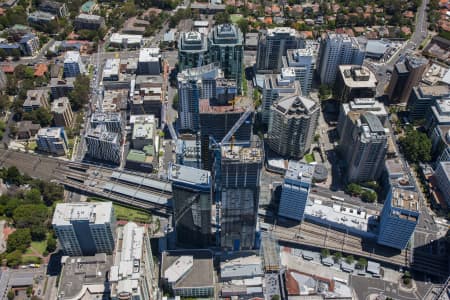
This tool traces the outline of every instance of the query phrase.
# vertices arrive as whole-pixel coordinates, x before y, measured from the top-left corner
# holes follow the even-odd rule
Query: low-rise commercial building
[[[59,17],[64,17],[68,15],[69,13],[66,3],[59,2],[47,0],[42,2],[41,2],[39,6],[38,7],[40,11],[42,11],[55,15]]]
[[[108,275],[112,262],[112,256],[103,253],[99,253],[93,256],[62,256],[61,261],[62,268],[57,294],[57,300],[88,299],[103,299],[110,296],[110,287]]]
[[[22,107],[23,107],[24,112],[30,112],[37,109],[42,108],[47,108],[49,107],[48,100],[48,94],[47,90],[28,90],[27,93],[27,97],[24,102]]]
[[[111,286],[111,300],[138,300],[153,299],[157,292],[156,280],[154,272],[154,268],[153,257],[150,244],[150,240],[146,228],[138,225],[132,222],[128,222],[123,228],[119,228],[119,237],[117,243],[115,257],[115,264],[111,267],[109,279]]]
[[[78,30],[86,29],[89,30],[98,30],[104,27],[105,27],[105,21],[103,17],[97,15],[80,13],[75,19],[73,23],[75,29]]]
[[[139,75],[159,75],[161,72],[161,56],[159,48],[142,48],[139,53],[138,66],[138,70],[137,70]]]
[[[114,33],[110,36],[109,43],[110,46],[122,49],[136,49],[141,47],[143,41],[143,37],[142,35],[132,34],[128,34]]]
[[[73,90],[74,86],[75,77],[70,77],[65,79],[57,78],[51,78],[50,83],[50,87],[52,99],[57,99],[63,97],[68,97],[70,92]]]
[[[67,51],[64,57],[64,77],[76,77],[81,74],[83,74],[86,72],[85,67],[81,59],[80,53],[77,51]]]
[[[174,296],[189,297],[214,297],[216,281],[213,265],[213,253],[209,250],[182,250],[180,251],[166,251],[162,253],[161,272],[161,277],[163,281],[164,288]]]

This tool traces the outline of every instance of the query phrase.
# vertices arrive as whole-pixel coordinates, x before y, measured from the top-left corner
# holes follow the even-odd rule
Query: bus
[[[335,195],[331,196],[331,199],[334,200],[338,201],[343,202],[346,200],[342,197],[334,196]]]

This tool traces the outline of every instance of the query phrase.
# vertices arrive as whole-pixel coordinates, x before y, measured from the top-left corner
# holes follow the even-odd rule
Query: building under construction
[[[214,105],[210,99],[202,99],[200,102],[200,119],[201,141],[201,160],[203,169],[211,170],[212,164],[212,153],[209,149],[209,139],[211,137],[218,141],[222,140],[225,136],[237,122],[246,110],[242,107],[235,106],[234,103],[227,105]],[[252,122],[253,114],[250,114],[248,117],[236,131],[233,135],[234,140],[239,141],[249,141],[252,133]]]
[[[257,141],[242,143],[227,142],[228,134],[215,152],[214,169],[214,195],[216,203],[218,229],[217,239],[220,240],[220,245],[223,249],[232,250],[245,250],[254,248],[258,206],[260,187],[260,175],[263,162],[263,151],[261,142]]]
[[[211,239],[211,210],[212,204],[210,195],[211,181],[210,172],[192,167],[174,164],[170,164],[168,172],[168,178],[172,181],[174,220],[177,244],[181,246],[207,247]]]

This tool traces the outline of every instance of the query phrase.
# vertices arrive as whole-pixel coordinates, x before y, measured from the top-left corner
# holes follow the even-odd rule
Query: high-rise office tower
[[[112,254],[115,243],[115,237],[116,221],[112,202],[92,202],[90,203],[60,203],[56,205],[55,211],[53,216],[52,225],[58,238],[61,247],[65,255],[72,256],[80,256],[93,255],[97,253],[103,253]]]
[[[314,171],[314,165],[307,164],[291,160],[289,163],[283,182],[278,215],[287,218],[299,221],[302,221],[312,182]]]
[[[293,68],[295,72],[295,78],[299,81],[302,93],[304,96],[308,95],[312,87],[312,82],[316,65],[318,50],[317,44],[310,41],[306,41],[305,48],[301,49],[288,49],[286,55],[283,59],[283,67]]]
[[[197,68],[187,69],[177,75],[179,102],[178,108],[179,118],[179,128],[183,130],[190,130],[196,132],[200,128],[199,117],[199,103],[200,99],[210,99],[213,101],[227,101],[234,98],[237,92],[235,80],[225,80],[223,73],[217,64],[210,64]]]
[[[281,74],[266,74],[264,80],[262,95],[261,115],[261,119],[264,124],[268,124],[270,117],[271,111],[270,109],[273,103],[285,96],[292,95],[300,95],[301,92],[299,82],[295,80],[295,72],[293,68],[284,68],[281,70]]]
[[[388,117],[388,113],[383,103],[378,101],[373,98],[356,98],[353,100],[342,104],[339,113],[338,122],[336,127],[339,135],[342,138],[343,135],[350,134],[350,131],[353,125],[353,118],[349,118],[348,116],[350,112],[357,113],[371,112],[373,114],[377,116],[382,124],[386,124]],[[348,136],[343,139],[348,141]]]
[[[201,142],[201,160],[203,169],[211,170],[212,164],[212,153],[209,148],[210,138],[213,138],[216,142],[220,142],[236,123],[240,119],[241,115],[245,112],[245,108],[237,106],[239,103],[227,105],[213,105],[209,99],[202,99],[200,102],[200,120]],[[252,133],[252,125],[253,113],[248,118],[233,135],[236,141],[249,141]]]
[[[159,48],[142,48],[139,52],[138,64],[137,69],[137,74],[142,75],[159,75],[162,69],[161,66],[161,56]]]
[[[376,180],[380,177],[384,164],[385,157],[387,149],[387,135],[385,129],[377,116],[369,112],[349,112],[347,116],[350,122],[346,122],[346,126],[342,131],[340,142],[340,146],[341,152],[345,158],[347,166],[347,174],[349,182],[364,182]]]
[[[375,75],[367,68],[363,66],[355,65],[340,65],[339,67],[338,78],[337,78],[334,90],[335,90],[336,99],[342,102],[348,102],[353,100],[356,98],[371,98],[375,97],[376,91],[377,81]]]
[[[296,30],[288,27],[278,27],[266,30],[261,32],[259,36],[256,66],[258,71],[262,73],[279,73],[282,67],[282,59],[288,49],[292,49],[303,48],[304,41]]]
[[[396,63],[393,70],[392,77],[389,84],[387,88],[387,92],[389,99],[390,103],[405,103],[408,99],[414,86],[418,84],[421,79],[424,72],[427,66],[428,62],[427,58],[411,55],[407,55]]]
[[[177,243],[181,245],[201,247],[207,247],[211,240],[211,210],[212,206],[211,191],[211,179],[210,172],[208,171],[186,166],[174,164],[169,164],[168,176],[172,183],[175,229],[176,233]]]
[[[241,144],[233,143],[223,145],[218,149],[215,157],[213,177],[214,185],[214,196],[216,200],[217,218],[220,225],[220,244],[222,248],[229,250],[238,250],[253,249],[255,241],[256,227],[260,187],[260,174],[263,162],[263,151],[260,142],[245,143]]]
[[[179,39],[178,44],[179,51],[178,54],[178,64],[180,72],[190,68],[196,68],[205,65],[209,64],[210,60],[209,59],[207,37],[203,33],[197,32],[191,31],[193,32],[182,32]]]
[[[387,246],[398,249],[405,249],[414,232],[416,226],[420,215],[418,195],[416,191],[405,190],[397,188],[392,188],[386,198],[380,217],[380,225],[378,239],[378,243]]]
[[[121,150],[120,137],[118,133],[112,132],[108,132],[105,125],[101,124],[96,127],[97,128],[92,128],[86,133],[85,138],[87,149],[86,155],[93,159],[109,162],[115,164],[120,165],[121,159]]]
[[[215,26],[208,36],[208,43],[210,59],[211,62],[219,63],[226,79],[232,79],[236,81],[239,95],[242,89],[243,55],[243,35],[239,28],[233,24],[221,24]]]
[[[366,41],[361,38],[350,37],[346,34],[326,33],[322,38],[319,54],[319,58],[317,68],[321,83],[328,85],[334,85],[338,71],[338,65],[362,65],[365,56],[366,48]]]
[[[316,128],[320,110],[319,104],[308,98],[301,96],[289,96],[281,99],[272,105],[268,133],[268,144],[271,149],[277,153],[283,156],[299,159],[310,149]]]
[[[412,120],[419,120],[424,119],[431,106],[435,104],[436,100],[442,99],[446,97],[450,96],[450,90],[448,85],[436,85],[434,86],[414,86],[410,95],[407,103],[409,114],[409,118]]]

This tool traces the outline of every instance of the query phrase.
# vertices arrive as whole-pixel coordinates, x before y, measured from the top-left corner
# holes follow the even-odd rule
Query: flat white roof
[[[92,202],[90,203],[61,203],[57,204],[53,216],[52,225],[59,226],[70,225],[71,221],[80,220],[87,220],[90,222],[97,224],[102,224],[109,223],[111,219],[112,207],[112,202]]]
[[[139,62],[144,62],[155,61],[159,59],[160,57],[160,49],[158,48],[142,48],[139,53]]]
[[[319,200],[314,200],[312,201],[308,201],[307,205],[305,209],[305,214],[312,215],[312,216],[328,220],[328,221],[339,224],[349,227],[357,229],[357,230],[367,232],[368,230],[368,221],[371,215],[359,209],[344,205],[337,204],[333,204],[332,207],[325,205]]]
[[[168,268],[166,269],[164,273],[164,277],[167,279],[169,283],[175,283],[185,275],[193,266],[193,256],[181,256]]]
[[[129,44],[137,44],[142,42],[143,38],[143,36],[141,35],[127,34],[113,33],[110,38],[110,43],[120,44],[124,42],[125,41]]]

